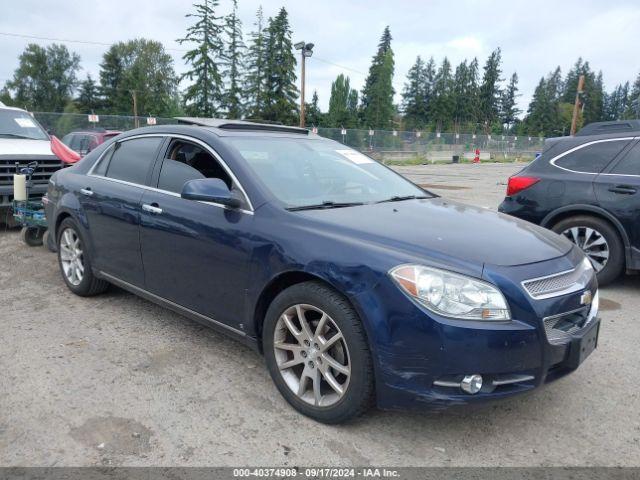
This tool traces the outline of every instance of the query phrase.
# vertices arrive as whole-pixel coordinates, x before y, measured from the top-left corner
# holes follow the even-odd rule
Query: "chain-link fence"
[[[393,131],[327,128],[318,128],[317,133],[323,137],[330,138],[361,151],[366,152],[383,163],[427,163],[461,161],[472,161],[478,149],[481,161],[530,161],[542,150],[544,138],[523,136],[461,134],[455,133],[438,133],[414,131]],[[34,117],[51,133],[61,138],[68,133],[78,130],[103,129],[124,131],[151,124],[174,124],[179,122],[174,118],[121,116],[117,115],[106,115],[92,116],[80,114],[60,113],[34,112]]]
[[[176,119],[171,118],[130,116],[114,115],[96,115],[94,116],[82,114],[41,112],[33,112],[33,115],[36,119],[49,133],[61,138],[72,131],[98,129],[113,130],[124,131],[152,124],[173,124],[178,123]]]
[[[504,135],[485,135],[454,133],[440,133],[413,131],[393,131],[317,128],[319,135],[336,140],[349,146],[369,153],[383,162],[429,163],[433,162],[468,161],[473,160],[478,149],[480,159],[484,161],[530,161],[542,150],[544,138],[536,137]]]

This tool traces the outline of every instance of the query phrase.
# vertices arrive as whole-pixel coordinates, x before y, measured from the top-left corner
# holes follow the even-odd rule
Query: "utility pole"
[[[305,127],[305,68],[306,60],[305,62],[306,57],[304,55],[304,50],[303,48],[301,59],[301,90],[300,103],[301,101],[300,108],[300,127]]]
[[[571,136],[575,135],[577,127],[578,113],[581,103],[581,97],[583,93],[584,87],[585,77],[584,75],[580,75],[578,80],[578,84],[576,94],[574,106],[571,127],[570,134]]]
[[[131,96],[132,94],[133,105],[134,123],[134,127],[137,128],[139,127],[137,104],[137,91],[135,90],[130,90]]]
[[[306,58],[312,56],[314,44],[302,41],[295,44],[294,48],[301,51],[301,93],[300,97],[301,101],[300,108],[300,127],[305,127],[305,70]]]

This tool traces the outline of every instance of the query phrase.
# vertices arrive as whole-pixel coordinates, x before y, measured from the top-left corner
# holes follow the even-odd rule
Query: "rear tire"
[[[90,253],[85,240],[80,232],[80,230],[75,221],[71,218],[65,218],[61,223],[58,228],[57,248],[58,252],[58,261],[63,279],[68,288],[74,293],[80,296],[91,296],[99,294],[103,292],[108,288],[109,284],[105,281],[94,276],[92,269]]]
[[[301,413],[317,421],[328,424],[343,423],[366,412],[372,404],[374,384],[372,359],[363,326],[356,312],[344,296],[322,283],[313,281],[295,285],[281,292],[270,305],[265,318],[263,333],[263,344],[265,359],[271,376],[278,389],[288,403]],[[306,323],[306,328],[300,323],[300,312]]]
[[[581,248],[590,259],[596,270],[599,285],[603,286],[611,283],[623,272],[625,265],[625,255],[623,243],[615,227],[605,220],[587,215],[578,215],[560,221],[552,227],[553,231],[564,236]]]

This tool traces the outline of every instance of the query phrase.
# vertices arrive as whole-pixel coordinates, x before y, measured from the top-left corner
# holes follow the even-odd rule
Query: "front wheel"
[[[579,215],[562,220],[551,228],[556,233],[563,235],[580,248],[590,260],[596,272],[599,285],[603,286],[612,282],[622,273],[625,263],[625,256],[623,244],[618,233],[612,225],[606,221],[599,218],[585,215]]]
[[[318,421],[329,424],[342,423],[363,413],[369,408],[373,395],[373,370],[371,356],[362,324],[356,312],[346,299],[336,291],[318,282],[306,282],[288,288],[277,296],[268,309],[263,330],[263,344],[266,362],[272,378],[281,394],[297,411]]]

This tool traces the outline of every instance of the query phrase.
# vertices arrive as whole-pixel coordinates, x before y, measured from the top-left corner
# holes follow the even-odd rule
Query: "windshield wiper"
[[[395,202],[416,199],[425,199],[432,198],[431,196],[421,195],[408,195],[404,196],[393,196],[387,199],[382,200],[375,203]]]
[[[31,137],[17,134],[9,133],[0,133],[0,136],[4,136],[9,137],[23,139],[38,140],[35,138]]]
[[[324,209],[341,208],[355,206],[364,205],[364,202],[342,202],[324,201],[321,203],[317,204],[298,206],[286,208],[289,211],[313,210],[316,209]]]

